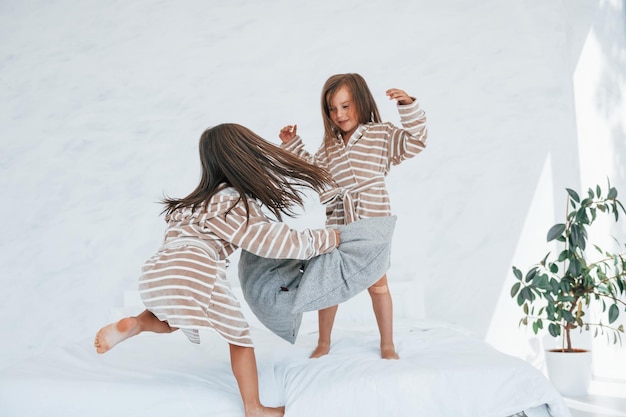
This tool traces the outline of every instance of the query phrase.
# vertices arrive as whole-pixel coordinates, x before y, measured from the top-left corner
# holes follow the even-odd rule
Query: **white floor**
[[[570,409],[573,417],[626,417],[626,381],[597,380],[593,380],[590,387],[589,394],[585,397],[565,398],[566,403]]]

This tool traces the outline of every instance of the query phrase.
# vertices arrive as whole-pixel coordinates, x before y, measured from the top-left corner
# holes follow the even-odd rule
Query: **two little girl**
[[[167,229],[162,247],[144,264],[139,281],[139,291],[146,308],[141,314],[109,324],[98,331],[94,343],[97,353],[104,353],[117,344],[144,331],[168,333],[181,329],[192,342],[199,343],[198,329],[212,328],[229,344],[232,369],[238,384],[246,417],[284,415],[284,407],[266,407],[260,403],[256,362],[248,324],[226,277],[227,257],[240,247],[261,257],[283,259],[308,259],[331,251],[340,245],[340,233],[333,226],[362,218],[391,215],[389,200],[383,179],[390,167],[420,152],[425,147],[426,133],[424,113],[414,99],[401,90],[389,89],[386,95],[398,101],[403,129],[381,122],[376,105],[364,80],[357,74],[340,74],[330,78],[324,87],[322,101],[325,129],[324,143],[313,158],[305,152],[295,126],[284,127],[279,134],[285,149],[273,145],[241,125],[223,124],[206,130],[200,138],[199,150],[202,168],[200,184],[187,196],[180,199],[167,198],[163,200]],[[281,222],[283,215],[294,215],[293,206],[302,206],[305,187],[318,192],[322,201],[328,203],[326,229],[296,231]],[[369,289],[381,335],[381,355],[385,358],[398,358],[393,342],[391,298],[385,275]],[[312,358],[328,353],[330,346],[330,334],[337,306],[320,311],[320,340]],[[267,208],[279,221],[272,221],[261,209]]]

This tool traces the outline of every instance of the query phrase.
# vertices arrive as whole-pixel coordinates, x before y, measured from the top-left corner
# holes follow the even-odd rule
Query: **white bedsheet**
[[[540,372],[522,360],[500,353],[483,342],[451,328],[422,321],[409,323],[404,321],[396,324],[395,341],[401,361],[390,361],[379,359],[377,330],[368,325],[340,323],[334,328],[332,354],[311,361],[308,356],[315,345],[317,334],[304,329],[295,345],[291,345],[264,329],[253,328],[259,372],[261,399],[267,405],[286,404],[286,417],[355,416],[363,417],[456,416],[504,417],[526,410],[529,415],[546,415],[544,403],[553,417],[570,417],[570,413],[558,393]],[[143,334],[117,346],[105,355],[97,355],[89,340],[25,361],[0,372],[0,415],[4,417],[67,416],[98,417],[244,416],[235,380],[230,369],[227,344],[212,333],[203,334],[202,345],[189,344],[183,334],[170,335]]]

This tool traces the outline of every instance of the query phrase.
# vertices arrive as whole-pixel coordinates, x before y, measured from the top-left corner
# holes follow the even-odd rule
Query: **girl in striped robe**
[[[162,247],[144,264],[139,281],[139,291],[146,308],[142,313],[105,326],[97,333],[94,343],[97,353],[104,353],[120,342],[145,331],[168,334],[180,328],[193,343],[200,343],[198,329],[209,328],[215,330],[230,346],[231,365],[241,393],[246,417],[259,416],[283,416],[285,407],[265,407],[260,403],[256,362],[248,324],[226,277],[227,257],[240,247],[259,256],[282,259],[308,259],[331,251],[339,245],[340,238],[338,230],[333,228],[297,231],[282,223],[282,215],[294,215],[293,206],[302,206],[305,187],[319,192],[332,182],[329,174],[263,139],[245,127],[234,124],[222,124],[207,130],[201,135],[199,147],[202,170],[201,182],[188,196],[180,199],[168,198],[163,199],[167,227]],[[271,221],[262,210],[263,205],[280,221]]]
[[[297,134],[297,125],[286,125],[279,133],[283,148],[330,172],[338,187],[323,192],[320,196],[321,202],[326,204],[326,226],[349,223],[358,219],[391,215],[390,201],[384,180],[391,167],[420,153],[426,146],[427,133],[425,113],[415,99],[402,90],[394,88],[385,91],[390,100],[396,100],[402,127],[398,127],[388,122],[382,122],[374,99],[364,79],[359,74],[338,74],[330,77],[324,85],[321,97],[322,114],[324,122],[324,137],[322,145],[313,156],[304,149],[303,141]],[[385,275],[368,290],[370,295],[381,338],[381,356],[386,359],[398,359],[393,340],[393,322],[392,301]],[[330,349],[331,332],[337,310],[337,305],[318,311],[319,335],[318,345],[310,357],[315,358],[327,354]]]

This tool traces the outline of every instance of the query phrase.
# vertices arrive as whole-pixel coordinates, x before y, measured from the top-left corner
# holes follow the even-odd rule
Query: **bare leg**
[[[331,334],[336,314],[338,309],[338,304],[318,311],[318,320],[319,332],[318,345],[309,358],[318,358],[329,353],[330,348]]]
[[[381,350],[381,357],[385,359],[400,359],[395,350],[393,339],[393,310],[392,299],[388,288],[386,275],[382,275],[384,276],[372,286],[368,290],[372,300],[372,303],[380,334],[381,340],[380,348]]]
[[[263,406],[260,402],[258,384],[258,375],[255,356],[253,348],[229,344],[232,370],[237,381],[238,385],[244,405],[245,417],[282,417],[284,414],[284,406],[275,408]]]
[[[94,342],[94,346],[99,354],[105,353],[117,344],[144,331],[149,331],[157,333],[170,333],[178,329],[170,327],[168,323],[164,321],[160,321],[154,314],[147,310],[145,310],[137,316],[124,318],[115,323],[112,323],[100,329],[96,335]]]

